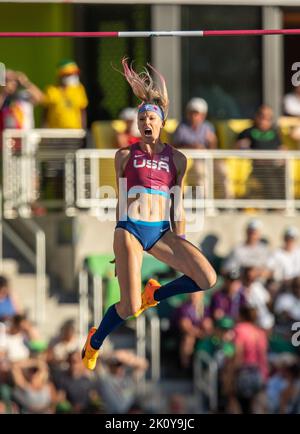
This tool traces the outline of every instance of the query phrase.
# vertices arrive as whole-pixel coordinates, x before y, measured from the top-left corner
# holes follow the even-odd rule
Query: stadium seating
[[[252,172],[252,164],[251,160],[229,157],[225,162],[228,179],[228,187],[232,198],[243,198],[247,193],[249,179]],[[115,149],[115,145],[114,140],[116,132],[120,132],[124,131],[125,125],[124,121],[120,120],[112,121],[97,121],[93,123],[91,129],[95,147],[98,149]],[[227,119],[229,120],[215,121],[214,123],[219,141],[219,149],[232,149],[238,135],[244,129],[249,127],[253,124],[251,119]],[[300,119],[291,117],[279,117],[278,124],[283,144],[289,149],[294,150],[299,148],[299,142],[293,136],[293,132],[296,128],[300,128]],[[106,159],[101,162],[99,167],[100,173],[100,184],[116,187],[114,172],[114,164],[113,159]],[[168,119],[162,133],[162,141],[172,143],[172,138],[178,124],[177,119]],[[292,166],[293,172],[295,198],[300,198],[300,161],[295,161]],[[188,174],[185,180],[185,185],[193,185]],[[187,174],[192,166],[192,160],[188,159]]]

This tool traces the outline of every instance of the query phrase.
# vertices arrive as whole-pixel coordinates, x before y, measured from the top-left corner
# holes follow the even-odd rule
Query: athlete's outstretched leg
[[[116,261],[116,269],[120,287],[121,297],[119,302],[108,309],[103,318],[98,328],[93,327],[90,331],[83,350],[83,362],[88,369],[94,369],[99,355],[99,350],[106,336],[123,323],[125,319],[131,316],[140,309],[141,303],[141,294],[140,290],[141,280],[141,267],[143,250],[140,244],[131,233],[119,228],[115,230],[114,245],[114,250]]]
[[[154,299],[160,301],[176,294],[190,293],[211,288],[216,284],[216,274],[212,266],[201,252],[192,244],[187,241],[182,239],[172,232],[167,232],[152,248],[149,252],[158,259],[178,271],[184,274],[184,275],[155,290]]]

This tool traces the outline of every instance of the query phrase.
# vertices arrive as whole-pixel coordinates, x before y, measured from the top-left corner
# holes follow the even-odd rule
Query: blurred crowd
[[[115,350],[110,346],[102,356],[101,364],[98,371],[94,372],[88,371],[82,363],[80,349],[82,343],[79,338],[74,321],[69,319],[62,326],[60,332],[47,342],[41,338],[38,330],[24,314],[14,314],[4,322],[0,322],[0,414],[63,414],[88,413],[103,414],[137,412],[138,381],[141,375],[148,367],[148,362],[128,350]]]
[[[98,84],[92,87],[89,94],[81,80],[81,70],[73,59],[63,59],[57,66],[55,73],[55,81],[42,90],[23,72],[7,69],[6,74],[6,86],[0,87],[0,147],[2,139],[2,132],[6,129],[22,129],[26,130],[36,128],[75,129],[85,129],[86,138],[77,142],[73,140],[74,152],[82,147],[93,148],[123,148],[131,145],[141,139],[137,124],[137,108],[125,107],[119,112],[118,119],[107,122],[109,115],[104,108],[92,111],[90,105],[98,98],[98,107],[103,99]],[[216,120],[210,118],[208,103],[201,97],[193,97],[187,102],[182,119],[170,120],[174,123],[171,129],[165,128],[166,139],[176,148],[204,151],[219,149],[229,149],[263,151],[277,151],[300,148],[300,125],[297,121],[300,103],[300,92],[298,87],[291,92],[285,95],[282,104],[282,112],[285,118],[294,119],[296,123],[288,124],[288,134],[274,116],[272,108],[264,104],[258,107],[252,119],[243,119],[237,127],[220,126]],[[290,170],[285,159],[274,158],[260,159],[240,159],[231,157],[213,159],[213,194],[215,199],[240,199],[244,198],[282,200],[289,194],[296,198],[300,196],[300,186],[298,160],[290,160]],[[33,197],[38,198],[46,197],[50,199],[61,196],[62,187],[63,167],[54,181],[49,174],[58,173],[57,162],[48,162],[37,168],[38,176],[35,181]],[[208,168],[205,159],[197,158],[188,162],[185,184],[192,187],[201,186],[201,197],[205,197],[209,194],[205,180]],[[45,214],[47,210],[31,199],[32,211],[36,214]],[[20,139],[14,138],[14,151],[20,151]],[[64,150],[64,140],[61,139],[60,149]],[[35,107],[39,107],[39,116],[35,115]],[[61,165],[65,161],[62,156]]]
[[[6,86],[0,88],[0,142],[4,129],[30,129],[35,128],[80,129],[86,130],[86,139],[77,146],[91,148],[98,147],[104,143],[106,148],[121,148],[129,146],[139,140],[140,136],[137,125],[137,108],[126,107],[121,110],[117,119],[110,122],[110,127],[104,126],[98,130],[95,125],[101,123],[103,111],[90,113],[89,100],[94,101],[98,94],[89,95],[81,80],[81,70],[75,61],[67,59],[61,61],[57,66],[54,83],[42,90],[28,78],[23,71],[6,70]],[[234,133],[229,133],[229,142],[224,146],[224,137],[228,137],[228,132],[222,131],[210,117],[208,104],[202,97],[192,97],[187,103],[184,112],[184,119],[173,120],[177,126],[167,133],[167,139],[174,147],[182,149],[210,150],[227,148],[231,149],[265,151],[277,151],[290,149],[292,143],[298,150],[300,142],[300,126],[294,125],[289,127],[288,138],[282,134],[271,108],[264,104],[257,108],[252,120],[247,128],[238,127]],[[226,159],[214,159],[214,194],[216,198],[224,199],[249,197],[253,198],[284,199],[286,188],[286,163],[279,159],[256,159],[252,162],[244,160],[238,161],[228,158]],[[204,197],[206,185],[204,179],[207,168],[204,159],[194,159],[188,166],[186,184],[192,187],[202,185]],[[294,91],[285,95],[282,104],[283,115],[297,119],[300,103],[300,92],[296,87]],[[293,180],[298,183],[297,166],[294,170]],[[39,107],[40,116],[35,116],[34,108]],[[294,186],[294,194],[298,197],[300,189]],[[109,116],[105,114],[105,121]],[[19,140],[15,140],[15,147]]]
[[[300,327],[300,256],[299,231],[297,227],[288,226],[282,235],[282,245],[273,250],[263,235],[263,226],[260,220],[252,218],[247,225],[244,243],[236,246],[223,261],[211,259],[219,273],[219,281],[216,287],[206,294],[204,315],[200,316],[201,293],[193,294],[170,316],[172,329],[180,336],[178,344],[178,357],[181,369],[192,375],[191,371],[199,361],[196,355],[204,351],[218,366],[218,411],[230,413],[300,413],[300,342],[297,332]]]
[[[34,116],[34,107],[38,105],[44,109],[40,124],[36,127],[57,128],[85,129],[92,124],[87,118],[89,102],[96,95],[87,95],[87,91],[81,81],[81,70],[75,61],[71,59],[64,59],[57,65],[55,83],[49,85],[43,90],[31,81],[24,72],[7,69],[6,74],[6,86],[0,87],[0,132],[7,128],[28,129],[35,127]],[[174,147],[192,149],[215,149],[219,147],[218,133],[213,124],[207,120],[209,116],[209,107],[206,101],[200,97],[193,97],[187,103],[185,109],[185,120],[180,120],[171,140]],[[236,142],[231,143],[231,148],[261,150],[268,150],[285,149],[272,110],[268,105],[261,105],[254,114],[252,126],[246,129],[239,134]],[[121,109],[118,119],[124,122],[124,126],[119,132],[116,128],[114,142],[116,147],[126,147],[138,140],[140,136],[136,123],[137,109],[130,107]],[[300,110],[300,87],[296,87],[293,91],[285,95],[282,104],[282,113],[287,116],[299,116]],[[101,121],[101,113],[98,120],[92,115],[93,120]],[[200,167],[197,171],[201,175]],[[297,139],[297,130],[295,134]]]
[[[163,330],[162,357],[172,359],[172,367],[177,366],[177,377],[193,381],[201,354],[205,353],[211,362],[217,364],[217,389],[218,405],[214,411],[228,413],[300,413],[300,291],[300,255],[299,232],[296,227],[288,226],[282,235],[282,244],[273,250],[263,235],[263,223],[257,219],[251,219],[247,224],[244,241],[238,245],[222,260],[211,254],[210,259],[218,272],[219,278],[216,287],[205,293],[190,294],[166,312],[162,302],[157,309],[158,315],[169,323],[167,330]],[[48,341],[44,340],[32,322],[26,317],[20,301],[4,276],[0,276],[0,411],[4,413],[91,413],[149,413],[153,410],[144,398],[140,380],[148,372],[148,361],[126,349],[115,349],[108,338],[96,371],[91,373],[82,365],[80,350],[81,344],[74,321],[70,320],[63,324],[59,333]],[[184,396],[176,394],[170,397],[168,411],[172,406],[174,413],[188,411]]]

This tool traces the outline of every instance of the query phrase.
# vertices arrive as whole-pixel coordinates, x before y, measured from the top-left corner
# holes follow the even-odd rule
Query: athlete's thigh
[[[189,242],[179,237],[171,231],[169,231],[155,244],[149,252],[155,257],[181,273],[185,274],[204,286],[207,287],[207,278],[209,273],[214,272],[210,264],[203,254],[201,253],[199,249]]]
[[[114,236],[114,251],[116,263],[116,270],[121,292],[121,301],[125,297],[128,301],[138,295],[140,298],[141,292],[141,269],[143,254],[143,250],[141,245],[137,239],[129,232],[121,228],[116,228]]]

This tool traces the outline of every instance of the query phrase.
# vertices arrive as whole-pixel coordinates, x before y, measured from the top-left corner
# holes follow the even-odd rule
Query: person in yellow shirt
[[[63,60],[58,66],[57,72],[58,84],[56,85],[49,85],[45,90],[43,103],[45,107],[45,113],[44,117],[45,121],[44,126],[48,128],[57,128],[86,129],[86,110],[88,103],[86,92],[84,87],[81,83],[79,77],[80,71],[76,63],[71,60]]]

